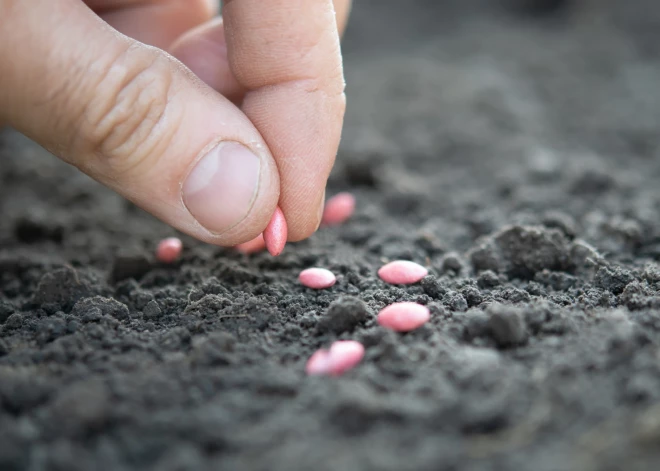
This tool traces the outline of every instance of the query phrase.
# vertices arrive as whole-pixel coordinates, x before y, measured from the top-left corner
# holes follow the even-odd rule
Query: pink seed
[[[286,244],[288,233],[287,224],[283,213],[278,205],[270,221],[263,234],[266,247],[269,252],[272,256],[277,256],[281,254]]]
[[[172,263],[177,260],[180,255],[182,251],[183,245],[181,240],[177,238],[174,237],[161,240],[157,247],[156,254],[157,260],[163,263]]]
[[[354,341],[336,341],[331,346],[329,350],[322,349],[318,350],[311,356],[306,365],[306,371],[308,375],[327,375],[338,376],[359,364],[363,357],[365,350],[361,343]]]
[[[322,289],[332,287],[336,282],[336,277],[331,271],[321,268],[310,268],[302,271],[299,275],[299,281],[306,287],[314,289]]]
[[[343,192],[336,195],[328,200],[325,205],[322,218],[322,224],[327,225],[337,225],[342,223],[349,219],[354,212],[356,204],[355,196],[347,192]]]
[[[264,239],[263,234],[261,234],[253,239],[247,242],[240,244],[234,247],[240,252],[246,254],[250,254],[262,251],[266,249],[266,245]]]
[[[333,375],[338,376],[351,369],[360,363],[360,362],[364,356],[365,350],[363,345],[356,341],[346,340],[348,341],[337,341],[333,343],[329,351],[330,357],[330,373]]]
[[[428,270],[424,267],[414,262],[401,260],[388,263],[378,270],[379,277],[384,281],[391,284],[412,284],[418,282],[428,274]]]
[[[330,353],[326,350],[320,349],[315,352],[309,359],[306,365],[306,371],[308,375],[325,375],[330,373]]]
[[[386,307],[379,312],[377,319],[378,323],[382,326],[400,332],[407,332],[418,328],[427,322],[430,318],[430,310],[425,306],[411,302],[395,303]]]

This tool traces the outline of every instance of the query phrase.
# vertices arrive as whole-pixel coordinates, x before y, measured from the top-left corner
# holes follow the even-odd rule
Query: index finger
[[[283,211],[289,228],[289,241],[301,240],[312,234],[320,222],[325,186],[334,162],[339,143],[345,107],[344,81],[337,24],[332,0],[229,0],[224,2],[223,9],[230,67],[238,82],[247,90],[242,109],[261,133],[275,159],[280,173],[281,193],[279,204]]]

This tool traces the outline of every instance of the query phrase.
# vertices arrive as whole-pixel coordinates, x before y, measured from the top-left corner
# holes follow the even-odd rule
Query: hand
[[[316,230],[320,221],[326,183],[338,147],[345,106],[344,83],[338,35],[348,14],[350,0],[330,0],[225,0],[222,19],[215,18],[214,1],[195,0],[0,0],[0,122],[16,128],[55,154],[177,229],[209,243],[230,246],[252,239],[263,231],[279,204],[288,224],[290,242],[306,238]]]

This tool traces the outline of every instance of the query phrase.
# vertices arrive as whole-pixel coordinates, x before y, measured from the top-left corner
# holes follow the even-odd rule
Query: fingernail
[[[260,159],[246,147],[236,142],[221,142],[199,161],[187,178],[182,189],[184,203],[192,215],[200,224],[213,233],[220,234],[230,229],[244,219],[250,210],[256,195],[259,181],[260,165]]]

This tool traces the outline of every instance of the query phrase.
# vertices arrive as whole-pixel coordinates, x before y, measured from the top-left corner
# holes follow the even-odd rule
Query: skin
[[[310,237],[320,224],[326,182],[337,152],[345,108],[344,82],[339,42],[350,8],[350,0],[225,0],[220,17],[216,2],[209,0],[0,0],[0,65],[0,125],[10,125],[67,162],[179,230],[208,243],[230,246],[251,240],[265,229],[279,204],[287,221],[289,242]],[[187,208],[182,195],[183,184],[203,155],[219,142],[237,141],[257,155],[260,162],[257,190],[243,219],[220,233],[203,227]],[[215,201],[214,205],[228,205],[232,201]]]

